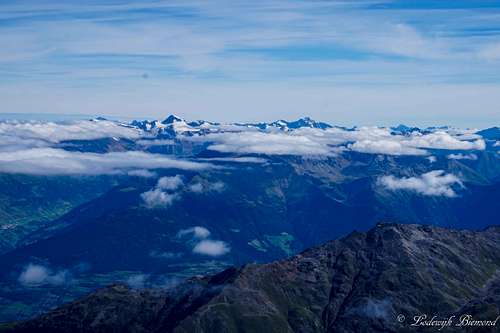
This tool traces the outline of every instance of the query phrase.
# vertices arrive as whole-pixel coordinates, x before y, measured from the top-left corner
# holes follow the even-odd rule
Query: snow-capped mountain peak
[[[297,120],[293,121],[287,123],[287,127],[291,129],[295,129],[304,127],[313,128],[324,129],[331,128],[332,126],[326,123],[320,122],[314,120],[309,117],[305,117]]]
[[[172,114],[173,115],[170,115],[160,123],[167,125],[172,124],[178,122],[185,122],[184,119],[183,119]]]
[[[266,131],[280,130],[285,132],[302,128],[310,128],[325,129],[333,127],[326,123],[316,121],[308,117],[301,118],[293,121],[279,120],[268,123],[236,123],[224,124],[200,120],[187,122],[186,120],[174,115],[170,115],[162,121],[157,120],[153,121],[146,120],[142,121],[134,121],[130,124],[135,127],[139,128],[156,136],[163,136],[174,137],[177,135],[186,135],[190,136],[196,134],[205,134],[217,132],[236,131],[245,131],[251,128]]]

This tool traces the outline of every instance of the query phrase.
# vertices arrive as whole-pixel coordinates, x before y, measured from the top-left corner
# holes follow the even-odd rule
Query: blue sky
[[[0,5],[0,113],[98,114],[139,118],[158,118],[173,113],[192,119],[200,118],[223,121],[241,121],[289,119],[307,115],[341,125],[387,125],[403,122],[416,125],[445,124],[482,127],[500,124],[500,0],[419,1],[323,0],[297,1],[282,0],[260,1],[160,1],[48,1],[17,1],[3,0]]]

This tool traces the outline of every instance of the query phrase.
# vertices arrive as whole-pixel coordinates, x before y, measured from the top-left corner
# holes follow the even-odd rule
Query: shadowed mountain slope
[[[494,319],[499,315],[500,301],[498,270],[500,266],[500,228],[492,227],[482,231],[462,231],[418,225],[380,224],[366,233],[355,232],[346,237],[305,251],[288,259],[263,265],[250,264],[238,269],[232,268],[213,276],[193,278],[169,290],[134,290],[121,285],[111,286],[32,320],[3,327],[2,331],[13,332],[332,332],[410,332],[411,317],[422,314],[444,316],[470,314],[476,319]],[[397,319],[400,314],[408,318],[401,324]],[[486,328],[482,327],[481,332],[495,332]]]

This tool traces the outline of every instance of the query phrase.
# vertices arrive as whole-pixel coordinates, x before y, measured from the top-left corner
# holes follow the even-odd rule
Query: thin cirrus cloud
[[[453,187],[455,185],[462,187],[462,183],[458,177],[452,174],[447,174],[442,170],[434,170],[415,177],[405,177],[399,178],[392,175],[383,176],[378,179],[378,184],[388,190],[395,191],[408,191],[415,192],[422,195],[429,196],[439,196],[451,198],[457,195]]]
[[[232,2],[168,1],[141,2],[131,0],[119,2],[69,1],[64,3],[49,0],[42,3],[11,1],[3,5],[0,17],[10,23],[0,26],[0,71],[5,81],[0,87],[0,98],[12,112],[63,110],[125,113],[137,115],[146,108],[157,115],[167,107],[184,114],[200,117],[208,113],[220,119],[236,121],[252,115],[280,117],[289,112],[296,114],[298,108],[330,121],[380,121],[378,111],[395,112],[398,116],[423,121],[438,114],[446,114],[439,120],[464,119],[459,121],[490,118],[498,104],[495,99],[500,79],[495,70],[500,60],[500,39],[496,27],[500,5],[492,6],[489,0],[478,0],[467,6],[434,6],[432,1],[414,2],[410,5],[405,1],[301,1],[275,0],[264,3]],[[481,107],[477,109],[478,91],[482,94]],[[421,84],[431,85],[424,93]],[[488,15],[484,10],[484,3],[488,3]]]
[[[190,55],[209,55],[229,49],[247,50],[266,55],[264,47],[309,45],[313,42],[322,42],[347,47],[353,50],[383,54],[423,58],[437,58],[457,56],[461,54],[455,48],[463,45],[475,35],[463,34],[454,38],[437,36],[425,32],[421,27],[443,28],[430,20],[413,20],[412,24],[404,22],[415,18],[415,13],[399,9],[400,19],[396,20],[388,7],[384,13],[370,8],[371,2],[347,2],[343,1],[315,2],[277,0],[265,5],[234,1],[222,8],[219,2],[208,3],[189,1],[156,2],[152,4],[129,1],[119,5],[92,5],[86,2],[69,4],[60,8],[55,2],[47,2],[46,7],[52,6],[51,15],[37,16],[37,5],[31,4],[4,7],[3,15],[4,19],[17,19],[25,23],[24,27],[10,26],[5,28],[14,33],[23,41],[30,41],[32,45],[5,43],[13,54],[33,53],[34,57],[38,56],[37,49],[42,53],[53,49],[48,45],[55,45],[69,54],[128,54],[186,56],[180,60],[188,67],[200,67],[190,63]],[[489,58],[494,57],[497,44],[492,37],[461,50],[467,54],[487,54]],[[119,19],[129,18],[128,26],[136,29],[124,29],[124,26],[100,20],[98,18]],[[476,16],[469,20],[469,24],[488,24],[492,19],[469,11]],[[63,37],[55,33],[57,26],[52,20],[57,18],[59,24],[65,24],[67,34]],[[429,10],[428,16],[433,19],[446,18],[445,12]],[[87,12],[88,20],[75,20],[76,15]],[[184,37],[176,40],[178,48],[168,42],[171,38],[180,36]],[[456,14],[466,18],[465,13],[456,11]],[[448,29],[455,30],[459,28],[450,24]],[[19,17],[19,13],[24,11],[27,16]],[[48,42],[42,43],[42,37],[48,38]],[[101,36],[99,40],[94,39],[96,35]],[[171,20],[163,20],[166,15]],[[167,27],[171,30],[160,29]]]

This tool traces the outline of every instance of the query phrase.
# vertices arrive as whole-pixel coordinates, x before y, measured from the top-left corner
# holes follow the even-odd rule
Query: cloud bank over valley
[[[230,155],[225,157],[214,156],[214,162],[253,162],[260,163],[266,161],[253,155],[281,156],[326,157],[337,156],[347,152],[401,156],[430,156],[433,150],[446,150],[450,159],[472,159],[470,152],[486,150],[486,140],[472,130],[462,130],[454,128],[436,128],[402,132],[386,127],[357,127],[349,129],[316,122],[308,118],[293,122],[278,121],[273,123],[243,124],[221,124],[202,121],[189,123],[173,116],[169,121],[134,122],[128,124],[99,119],[59,123],[49,122],[0,122],[0,172],[47,175],[68,174],[107,174],[126,173],[137,176],[149,177],[153,175],[153,169],[175,168],[189,170],[200,170],[212,167],[210,160],[202,157],[197,161],[198,156],[174,153],[192,145],[191,152],[204,149]]]

